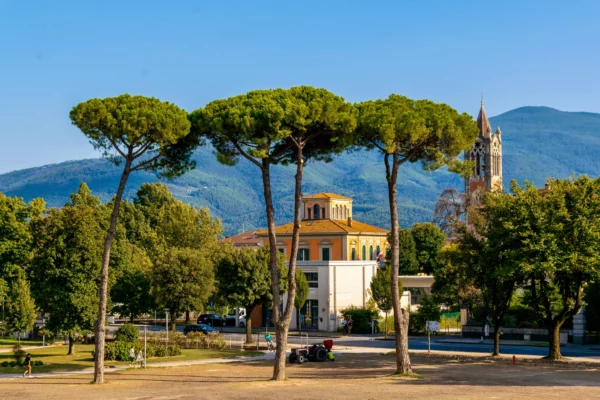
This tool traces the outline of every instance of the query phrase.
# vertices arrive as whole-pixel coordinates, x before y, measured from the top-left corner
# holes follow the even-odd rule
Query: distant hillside
[[[572,173],[600,176],[599,156],[600,152],[600,114],[563,112],[545,107],[523,107],[489,119],[494,129],[499,125],[503,133],[503,145],[504,181],[529,179],[542,186],[547,176],[567,177]],[[217,162],[210,147],[196,151],[197,168],[173,182],[167,183],[177,197],[194,205],[208,206],[214,215],[222,219],[227,235],[264,226],[264,211],[260,175],[255,167],[243,161],[237,167],[226,167]],[[354,198],[355,219],[384,227],[389,226],[383,163],[378,153],[362,152],[342,155],[331,163],[310,163],[306,166],[303,192],[308,194],[323,191],[339,193]],[[25,198],[44,197],[50,206],[60,206],[68,200],[69,193],[75,191],[80,181],[86,181],[94,193],[106,201],[112,196],[119,179],[120,170],[102,159],[91,159],[44,166],[0,175],[0,191]],[[402,169],[398,187],[401,224],[407,226],[415,222],[430,220],[436,197],[442,189],[452,186],[462,188],[462,180],[442,169],[430,174],[413,165]],[[293,168],[276,167],[273,172],[273,185],[278,224],[288,221],[292,218],[293,186]],[[130,178],[126,193],[126,197],[132,197],[143,182],[157,181],[153,174],[137,173]]]

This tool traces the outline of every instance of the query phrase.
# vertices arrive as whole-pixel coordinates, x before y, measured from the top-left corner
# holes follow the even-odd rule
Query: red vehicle
[[[295,349],[292,349],[291,353],[289,356],[289,362],[292,363],[298,362],[300,364],[307,360],[311,361],[322,362],[326,361],[328,358],[328,353],[330,353],[333,345],[333,340],[325,340],[322,344],[318,343],[311,346],[308,346]]]

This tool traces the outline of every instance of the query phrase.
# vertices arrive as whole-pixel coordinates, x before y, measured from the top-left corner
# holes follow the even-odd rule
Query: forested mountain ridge
[[[522,107],[489,119],[493,128],[501,126],[503,142],[503,169],[505,186],[513,179],[532,181],[542,187],[547,176],[565,178],[573,173],[600,176],[600,114],[576,112],[564,112],[546,107]],[[227,235],[265,226],[261,179],[258,169],[243,159],[235,168],[218,164],[211,147],[197,149],[195,157],[197,168],[172,182],[166,182],[176,197],[191,204],[209,207],[212,214],[222,219]],[[360,221],[384,227],[389,225],[387,198],[382,157],[373,151],[342,154],[331,163],[309,162],[305,169],[303,192],[308,194],[325,191],[337,193],[354,198],[354,217]],[[115,192],[121,170],[102,159],[85,159],[21,170],[0,175],[0,190],[8,195],[23,197],[27,200],[42,196],[50,206],[60,206],[69,200],[69,194],[76,191],[81,181],[87,182],[94,194],[107,202]],[[429,173],[422,171],[417,164],[401,168],[398,187],[401,225],[407,226],[415,222],[430,220],[436,198],[442,189],[452,186],[462,189],[462,179],[444,170]],[[292,220],[294,168],[290,167],[274,167],[272,177],[277,223],[283,223]],[[130,176],[125,196],[131,198],[142,183],[157,180],[152,174],[140,172]]]

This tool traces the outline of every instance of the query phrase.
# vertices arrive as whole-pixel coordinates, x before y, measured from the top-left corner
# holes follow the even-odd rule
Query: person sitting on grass
[[[31,356],[28,352],[25,358],[24,363],[26,369],[24,373],[23,372],[23,377],[27,376],[25,375],[27,374],[31,379],[31,370],[32,372],[31,365]]]

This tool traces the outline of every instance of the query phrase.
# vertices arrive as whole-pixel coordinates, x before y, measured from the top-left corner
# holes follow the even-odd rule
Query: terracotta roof
[[[300,234],[357,234],[364,233],[387,234],[388,230],[377,227],[353,220],[351,228],[345,220],[340,220],[320,219],[318,220],[305,220],[301,221]],[[283,224],[275,228],[276,235],[281,235],[292,234],[293,230],[293,223]],[[267,230],[256,231],[256,235],[263,236],[267,235]]]
[[[258,246],[261,239],[257,236],[258,230],[253,230],[255,231],[250,231],[242,233],[232,236],[224,238],[220,241],[223,242],[228,241],[235,245],[240,246]]]
[[[323,193],[319,193],[312,195],[303,196],[303,199],[331,199],[348,200],[352,200],[352,198],[332,193],[327,193],[321,192]]]

